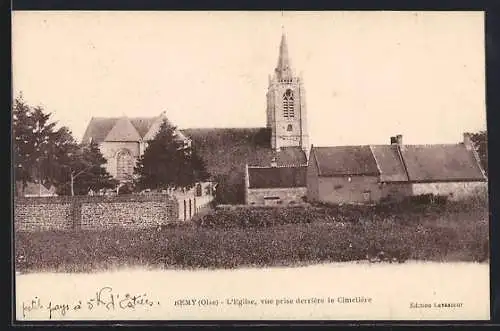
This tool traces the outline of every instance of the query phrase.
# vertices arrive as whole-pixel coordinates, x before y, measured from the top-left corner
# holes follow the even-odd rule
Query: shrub
[[[280,208],[274,207],[266,207],[246,208],[246,207],[227,209],[218,209],[199,218],[194,219],[195,224],[205,227],[232,228],[239,227],[267,227],[286,224],[310,223],[316,221],[318,216],[313,208],[306,208],[302,206],[292,206]]]
[[[381,213],[373,213],[373,209],[342,206],[332,207],[331,209],[310,207],[266,208],[235,208],[215,211],[197,219],[197,223],[182,223],[159,229],[128,230],[120,229],[97,231],[16,233],[16,268],[25,271],[50,270],[71,272],[78,271],[91,271],[102,268],[137,265],[183,268],[232,268],[242,266],[273,266],[323,262],[348,261],[366,259],[404,261],[408,259],[446,261],[486,261],[489,256],[487,210],[453,211],[442,209],[433,210],[427,214],[415,212],[410,221],[403,215],[391,215],[387,217]],[[339,214],[331,214],[333,209]],[[363,217],[355,221],[354,217]]]
[[[403,261],[407,259],[447,261],[486,261],[489,257],[489,233],[488,210],[484,205],[476,204],[464,207],[463,203],[448,202],[443,204],[415,204],[411,205],[387,204],[374,206],[328,205],[273,207],[228,206],[196,215],[191,222],[174,223],[158,228],[135,230],[119,229],[96,231],[16,233],[15,242],[16,269],[24,270],[89,271],[112,266],[149,265],[180,268],[232,268],[240,266],[265,266],[371,259]]]
[[[239,204],[244,203],[245,188],[244,177],[244,173],[237,169],[238,168],[233,167],[230,173],[226,175],[220,175],[216,176],[215,180],[217,183],[215,194],[214,202],[217,204]]]

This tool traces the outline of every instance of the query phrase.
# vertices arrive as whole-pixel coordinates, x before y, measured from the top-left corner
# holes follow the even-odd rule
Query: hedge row
[[[16,269],[23,271],[63,271],[67,272],[92,271],[103,268],[135,265],[174,268],[232,268],[242,266],[270,266],[325,262],[360,260],[382,255],[389,259],[403,260],[471,261],[485,261],[489,256],[488,233],[488,222],[477,218],[473,213],[431,219],[423,217],[414,220],[413,224],[400,222],[390,219],[375,222],[371,221],[345,223],[341,222],[314,222],[255,228],[233,227],[225,229],[190,226],[152,230],[129,231],[123,230],[67,232],[16,233]]]
[[[404,202],[374,205],[325,205],[282,207],[236,207],[225,209],[216,209],[208,213],[193,217],[193,223],[198,226],[210,228],[226,228],[268,227],[287,224],[307,224],[315,222],[341,222],[346,223],[370,221],[379,222],[389,219],[404,223],[414,223],[423,217],[429,219],[445,218],[450,219],[473,213],[478,220],[487,217],[487,208],[483,205],[472,205],[460,203],[445,202],[441,199],[441,202],[430,204],[426,203]]]

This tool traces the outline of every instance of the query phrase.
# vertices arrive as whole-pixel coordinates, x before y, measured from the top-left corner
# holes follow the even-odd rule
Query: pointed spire
[[[286,35],[284,31],[283,31],[280,45],[278,62],[275,71],[276,75],[278,79],[292,79],[293,75],[288,54],[288,48],[287,44]]]

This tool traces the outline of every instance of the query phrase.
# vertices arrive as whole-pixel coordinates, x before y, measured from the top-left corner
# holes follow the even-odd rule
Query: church
[[[177,129],[176,136],[187,146],[194,146],[205,162],[214,182],[224,182],[228,199],[222,203],[258,205],[284,205],[303,204],[306,200],[332,203],[373,202],[391,196],[403,196],[428,193],[453,195],[456,189],[466,195],[478,189],[487,187],[487,179],[468,136],[464,133],[464,142],[458,144],[414,146],[402,145],[402,135],[391,137],[391,144],[379,146],[350,146],[316,147],[309,144],[304,80],[293,72],[290,62],[286,36],[283,32],[281,39],[276,67],[268,80],[266,115],[266,126],[253,128],[215,128]],[[92,118],[84,134],[82,143],[96,142],[107,161],[107,171],[121,182],[131,179],[136,160],[144,153],[149,140],[153,139],[162,121],[168,120],[164,112],[155,117],[131,118],[124,116],[120,118]]]
[[[246,164],[252,167],[287,166],[306,166],[309,147],[304,85],[302,78],[295,75],[290,65],[286,35],[282,34],[278,59],[273,75],[269,76],[269,85],[267,93],[267,127],[247,128],[213,128],[177,129],[177,136],[188,146],[194,144],[206,163],[208,170],[213,176],[224,175],[235,171],[243,176]],[[120,118],[93,117],[87,127],[81,143],[94,142],[98,144],[103,155],[107,161],[106,168],[112,176],[122,181],[130,180],[137,158],[143,154],[149,140],[153,138],[163,120],[169,120],[164,112],[155,117],[132,118],[124,116]]]

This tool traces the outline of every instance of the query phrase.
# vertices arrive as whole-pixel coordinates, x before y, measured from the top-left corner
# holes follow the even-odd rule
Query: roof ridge
[[[316,165],[318,170],[318,176],[321,176],[321,169],[318,158],[316,155],[316,153],[314,150],[314,154],[312,149],[311,152],[313,155],[315,162]]]
[[[326,148],[339,148],[356,147],[369,147],[373,145],[367,144],[363,144],[361,145],[342,145],[324,146],[313,146],[313,148],[321,149]]]
[[[478,153],[476,149],[474,147],[470,149],[470,151],[473,157],[475,162],[474,162],[476,166],[480,171],[484,179],[488,180],[488,177],[485,170],[484,171],[482,164],[481,166],[481,161]],[[464,146],[465,148],[465,145],[462,141],[462,143]]]
[[[391,144],[362,144],[358,145],[342,145],[318,146],[314,146],[312,147],[316,149],[329,148],[337,148],[358,147],[389,147],[393,145]],[[413,147],[418,147],[423,146],[421,147],[431,146],[429,147],[436,146],[459,146],[463,145],[463,142],[460,142],[456,143],[438,143],[412,144],[403,144],[402,147],[408,146],[410,147],[415,146]]]
[[[179,128],[179,130],[219,130],[230,129],[232,130],[237,129],[235,130],[244,129],[266,129],[268,128],[263,126],[261,127],[195,127],[183,128]]]
[[[139,139],[135,138],[137,140],[141,139],[142,138],[136,127],[133,125],[129,117],[125,116],[122,116],[115,122],[113,126],[106,135],[104,139],[104,141],[124,141],[122,140],[115,140],[115,138],[111,139],[110,137],[117,135],[122,137],[126,134],[128,135],[133,134],[131,135],[135,135],[140,138]],[[123,125],[127,125],[128,129],[133,128],[133,132],[129,131],[124,133],[120,132],[117,131],[118,125],[122,123],[126,123]]]
[[[404,158],[403,154],[399,145],[396,145],[396,149],[398,156],[399,160],[401,161],[405,175],[407,179],[407,181],[411,181],[410,174],[408,170],[407,164],[405,159]]]
[[[379,176],[382,175],[382,172],[378,161],[376,157],[374,152],[373,151],[372,146],[369,146],[370,151],[372,156],[375,161],[376,166],[379,173]]]
[[[403,147],[406,146],[423,147],[442,146],[459,146],[464,144],[462,142],[458,142],[459,143],[435,143],[417,144],[406,144],[402,145]]]
[[[107,120],[105,119],[109,120],[112,120],[121,118],[123,116],[111,117],[104,117],[96,116],[92,116],[91,119],[97,119],[101,120],[102,119]]]
[[[248,168],[255,168],[259,169],[268,168],[297,168],[308,167],[308,165],[304,164],[299,164],[295,165],[291,164],[286,165],[267,166],[252,165],[248,164],[247,163]]]

